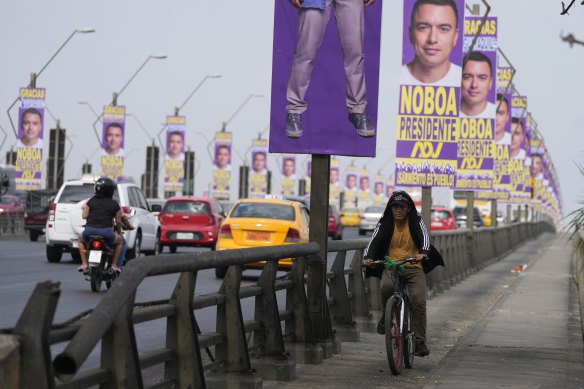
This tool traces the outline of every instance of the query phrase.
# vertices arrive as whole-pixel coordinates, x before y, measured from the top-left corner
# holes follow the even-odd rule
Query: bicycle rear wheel
[[[403,358],[403,350],[404,344],[402,334],[400,328],[401,322],[400,307],[401,303],[395,296],[387,300],[385,311],[385,340],[388,363],[392,374],[399,375],[401,371]]]
[[[405,299],[404,302],[405,305],[403,323],[403,347],[404,351],[403,354],[404,364],[407,369],[412,369],[414,361],[415,345],[415,336],[414,331],[412,325],[412,316],[413,316],[411,304],[410,304],[409,300]]]

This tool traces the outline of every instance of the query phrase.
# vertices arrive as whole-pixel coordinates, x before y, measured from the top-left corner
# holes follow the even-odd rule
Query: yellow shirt
[[[388,251],[388,256],[397,261],[407,258],[418,256],[419,252],[410,233],[408,219],[403,228],[398,229],[397,225],[394,225],[393,235],[391,241]],[[415,268],[422,269],[421,263],[415,264],[406,263],[404,266],[410,268]]]

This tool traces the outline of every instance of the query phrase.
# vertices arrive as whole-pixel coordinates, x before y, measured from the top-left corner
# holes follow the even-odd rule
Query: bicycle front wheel
[[[387,300],[385,311],[385,340],[388,363],[392,374],[399,375],[401,371],[403,358],[403,348],[404,344],[401,329],[401,324],[402,320],[400,312],[401,305],[401,301],[394,296]]]

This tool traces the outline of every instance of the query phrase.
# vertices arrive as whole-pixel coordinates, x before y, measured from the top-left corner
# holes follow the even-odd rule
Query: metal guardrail
[[[20,234],[24,233],[24,213],[15,211],[5,210],[0,213],[0,236],[7,235],[13,235]]]
[[[263,379],[292,380],[295,376],[295,362],[320,363],[335,347],[313,337],[304,283],[307,261],[317,260],[318,243],[301,244],[195,254],[163,255],[131,261],[118,279],[92,312],[78,315],[82,319],[56,326],[52,324],[60,291],[57,283],[49,282],[38,284],[14,329],[8,334],[0,336],[0,375],[9,387],[62,388],[82,388],[96,386],[143,388],[142,369],[164,364],[164,378],[155,387],[187,387],[226,386],[228,381],[242,386],[258,384]],[[426,277],[430,296],[448,288],[501,256],[527,239],[554,229],[548,224],[540,222],[532,224],[516,224],[495,229],[490,228],[433,233],[433,243],[443,254],[447,268],[438,268]],[[328,242],[328,251],[337,253],[327,277],[330,319],[338,337],[346,341],[359,341],[359,324],[374,324],[371,311],[380,309],[378,279],[363,279],[361,260],[368,239]],[[136,306],[134,300],[137,288],[145,277],[172,273],[181,274],[170,299],[145,306]],[[165,346],[158,349],[138,352],[133,325],[161,318],[167,318]],[[230,266],[218,293],[194,295],[197,271],[220,266]],[[217,305],[216,332],[200,334],[194,311]],[[255,285],[241,287],[241,265],[260,260],[268,261]],[[89,354],[101,340],[101,366],[79,370]],[[276,279],[277,259],[295,257],[292,268],[285,279]],[[254,320],[243,321],[241,298],[255,297]],[[286,305],[283,310],[277,305],[276,292],[280,290],[286,290]],[[67,346],[54,359],[51,355],[51,344],[63,343]],[[354,251],[350,266],[345,268],[346,256],[349,251]],[[202,350],[214,346],[214,355],[207,350],[209,357],[205,358]],[[253,334],[253,344],[249,345],[249,334]]]

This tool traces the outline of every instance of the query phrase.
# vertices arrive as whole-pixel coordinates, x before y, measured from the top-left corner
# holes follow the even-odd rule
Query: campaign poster
[[[20,88],[19,93],[20,104],[19,108],[18,125],[18,139],[16,149],[17,154],[15,170],[15,189],[19,191],[36,190],[41,189],[42,181],[43,161],[42,157],[43,151],[43,139],[45,96],[45,88]]]
[[[296,195],[296,155],[285,154],[282,158],[281,177],[281,193],[285,196],[289,196]]]
[[[370,176],[368,169],[361,169],[359,173],[358,196],[358,207],[362,210],[371,204]]]
[[[322,2],[322,7],[314,1],[304,1],[299,9],[287,1],[275,1],[269,148],[270,152],[338,155],[371,157],[375,156],[378,104],[380,43],[382,0],[364,7],[362,1],[348,2],[342,6],[335,6],[333,1]]]
[[[395,180],[392,178],[391,178],[386,181],[385,191],[385,195],[387,199],[389,199],[394,191],[395,191]]]
[[[232,133],[230,132],[219,131],[215,133],[214,152],[214,164],[212,189],[214,198],[220,200],[230,200],[231,165],[232,145]]]
[[[511,202],[516,203],[522,203],[525,198],[524,193],[524,183],[525,179],[524,164],[526,156],[525,147],[525,137],[526,129],[525,118],[527,106],[527,96],[512,95],[511,110],[511,142],[509,150],[509,168],[510,180]]]
[[[463,51],[465,55],[463,62],[461,87],[460,126],[457,154],[457,171],[453,190],[489,191],[493,188],[495,151],[494,140],[496,109],[497,34],[497,18],[491,17],[487,18],[481,28],[482,17],[470,16],[464,19],[464,42]],[[468,51],[475,37],[477,39],[472,51]]]
[[[185,143],[186,123],[186,117],[182,116],[167,116],[166,131],[166,153],[164,175],[164,188],[165,192],[180,192],[183,190],[184,176]]]
[[[330,163],[329,184],[329,204],[339,205],[340,197],[340,163],[338,159],[331,159]]]
[[[343,203],[341,208],[350,207],[357,207],[358,197],[357,185],[359,173],[359,168],[353,165],[351,165],[346,168],[344,178],[344,186]]]
[[[311,159],[309,159],[306,164],[306,178],[305,195],[310,195],[311,189],[311,173],[312,163]]]
[[[530,159],[531,163],[529,169],[530,175],[531,197],[539,207],[541,205],[543,200],[542,195],[543,186],[544,158],[546,151],[544,141],[541,137],[537,136],[532,131],[532,138],[531,142]],[[542,210],[538,208],[538,212]]]
[[[460,131],[460,101],[464,8],[464,0],[456,0],[452,3],[436,4],[419,4],[414,0],[404,0],[403,47],[397,130],[395,186],[432,186],[453,187],[457,165],[457,144]],[[440,47],[427,48],[430,31],[444,30]]]
[[[249,176],[249,192],[250,198],[260,198],[266,194],[267,194],[267,157],[268,155],[267,140],[261,139],[253,139],[251,149],[251,159],[250,164],[251,168]]]
[[[101,163],[101,170],[100,175],[109,177],[118,182],[123,181],[124,171],[123,167],[124,163],[125,129],[125,122],[126,106],[110,106],[104,106],[102,126],[102,148],[100,153]]]
[[[532,115],[528,112],[525,118],[525,137],[523,147],[526,155],[524,162],[524,197],[528,199],[532,198],[531,193],[532,189],[531,180],[531,167],[532,163],[531,154],[532,150],[531,146],[533,134],[534,133],[533,128],[534,123]]]
[[[373,192],[371,198],[372,204],[380,206],[386,204],[388,199],[385,192],[385,177],[381,175],[375,175],[372,179]]]

